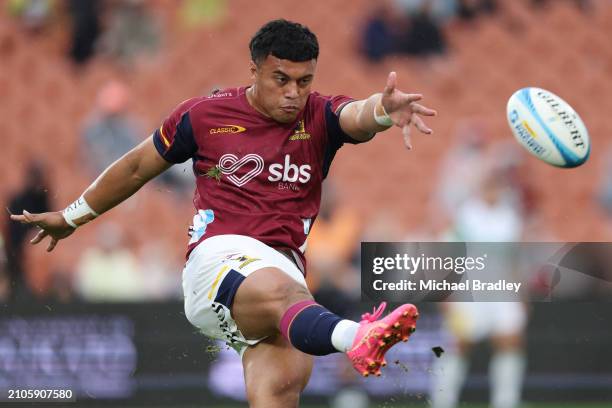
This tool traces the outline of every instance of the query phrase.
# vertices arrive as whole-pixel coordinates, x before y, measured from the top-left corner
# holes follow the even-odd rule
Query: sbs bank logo
[[[218,173],[226,175],[228,180],[240,188],[256,177],[261,174],[265,166],[263,158],[256,154],[248,154],[240,158],[233,154],[226,154],[221,157],[217,166],[210,170],[207,174]],[[310,181],[312,168],[309,164],[299,165],[292,163],[290,154],[286,154],[283,163],[271,163],[268,169],[270,174],[267,179],[271,182],[283,182],[294,183],[298,182],[304,184]],[[248,171],[240,176],[235,175],[242,167],[247,166]],[[214,176],[218,181],[219,177]]]

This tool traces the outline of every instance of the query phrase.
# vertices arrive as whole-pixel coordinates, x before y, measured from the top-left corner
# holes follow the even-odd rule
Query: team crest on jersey
[[[311,135],[305,130],[305,125],[303,120],[300,120],[294,131],[294,132],[289,138],[290,141],[299,140],[306,140],[310,139]]]

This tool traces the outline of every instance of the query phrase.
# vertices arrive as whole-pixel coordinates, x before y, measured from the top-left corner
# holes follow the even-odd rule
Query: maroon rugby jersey
[[[319,211],[322,181],[326,176],[335,153],[345,142],[358,143],[341,130],[338,117],[339,110],[352,99],[345,96],[327,97],[312,91],[304,108],[293,123],[282,124],[264,116],[249,104],[244,87],[218,91],[210,96],[193,98],[181,103],[154,133],[154,143],[161,156],[170,163],[180,163],[192,158],[197,185],[193,201],[197,213],[194,219],[193,231],[188,253],[201,241],[212,236],[224,234],[238,234],[252,237],[272,247],[297,251],[303,264],[306,238]]]

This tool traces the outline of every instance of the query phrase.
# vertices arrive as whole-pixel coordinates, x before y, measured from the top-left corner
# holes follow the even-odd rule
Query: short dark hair
[[[269,22],[260,28],[251,40],[249,46],[252,60],[257,64],[261,62],[270,54],[278,58],[289,60],[295,62],[303,62],[318,58],[319,48],[317,37],[307,27],[300,24],[282,19],[278,19]]]

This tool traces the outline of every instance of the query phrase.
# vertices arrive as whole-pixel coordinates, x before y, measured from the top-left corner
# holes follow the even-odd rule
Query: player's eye
[[[276,82],[282,85],[286,84],[287,82],[287,78],[282,76],[279,76],[275,77],[276,81],[278,81]]]
[[[300,80],[300,84],[301,86],[305,86],[309,84],[312,80],[312,78],[304,78]]]

